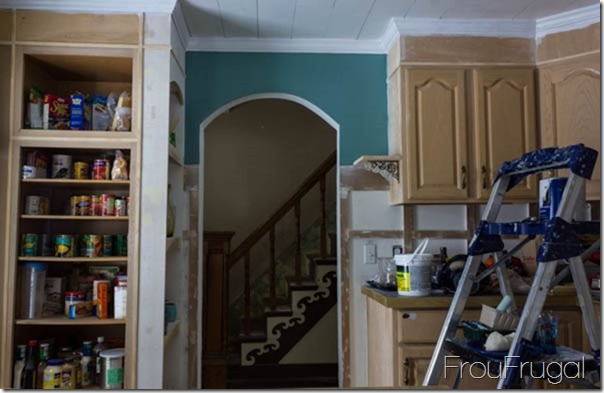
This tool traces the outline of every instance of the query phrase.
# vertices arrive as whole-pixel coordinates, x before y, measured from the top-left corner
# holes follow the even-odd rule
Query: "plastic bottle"
[[[101,359],[99,353],[107,349],[106,345],[104,343],[104,336],[99,336],[95,345],[92,350],[93,358],[95,366],[94,369],[94,382],[96,386],[100,383],[101,367]]]
[[[38,342],[35,340],[29,340],[27,344],[26,354],[25,359],[25,364],[22,372],[21,379],[21,389],[35,389],[37,385],[36,383],[37,371],[37,350]]]
[[[82,357],[80,362],[82,370],[82,376],[81,380],[82,388],[86,388],[90,386],[94,383],[94,374],[96,365],[93,363],[92,352],[92,341],[84,341],[83,344]]]
[[[42,314],[42,307],[44,299],[44,289],[45,283],[46,267],[43,263],[33,262],[29,262],[24,265],[22,276],[22,290],[21,317],[25,319],[33,319],[40,318]]]
[[[26,345],[17,345],[16,360],[14,365],[13,382],[13,389],[19,389],[21,386],[21,377],[23,369],[25,365]]]
[[[43,389],[43,379],[44,371],[46,367],[49,356],[49,344],[45,343],[40,344],[39,356],[39,360],[37,368],[36,389]]]
[[[65,359],[62,367],[61,378],[61,389],[75,389],[76,381],[75,371],[73,365],[71,358]]]

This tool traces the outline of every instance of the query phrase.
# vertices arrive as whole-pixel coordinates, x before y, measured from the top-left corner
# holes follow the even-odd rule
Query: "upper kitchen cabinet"
[[[539,68],[541,132],[542,147],[557,146],[565,146],[578,143],[582,143],[600,152],[601,135],[600,130],[600,53],[595,53],[571,60],[544,65]],[[599,156],[591,180],[586,183],[586,200],[600,201],[600,181],[601,177],[600,162]],[[559,175],[565,175],[563,170]]]
[[[405,69],[404,98],[405,106],[404,112],[403,159],[403,167],[401,181],[405,186],[404,197],[407,201],[448,199],[453,200],[463,200],[468,198],[467,132],[466,117],[466,98],[464,69]]]
[[[402,155],[399,181],[391,180],[391,203],[477,203],[486,201],[490,194],[493,181],[501,164],[536,148],[534,68],[439,66],[399,67],[390,78],[390,104],[390,128],[391,152]],[[509,197],[517,201],[535,200],[537,191],[535,179],[530,179],[509,192]],[[393,94],[398,85],[400,94]]]
[[[535,93],[534,69],[512,69],[500,68],[476,69],[472,71],[472,94],[473,124],[472,141],[475,154],[473,170],[474,178],[474,195],[480,199],[488,199],[492,189],[493,182],[503,162],[521,157],[525,153],[536,149]],[[532,199],[537,196],[537,182],[534,176],[529,176],[507,193],[505,197]]]

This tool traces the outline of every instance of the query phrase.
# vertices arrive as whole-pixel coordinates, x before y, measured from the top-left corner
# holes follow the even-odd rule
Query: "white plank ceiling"
[[[183,13],[189,32],[194,39],[223,39],[227,38],[250,39],[329,39],[360,40],[378,40],[384,35],[391,20],[396,19],[400,21],[420,19],[455,20],[495,20],[534,21],[567,12],[599,4],[599,0],[182,0]]]

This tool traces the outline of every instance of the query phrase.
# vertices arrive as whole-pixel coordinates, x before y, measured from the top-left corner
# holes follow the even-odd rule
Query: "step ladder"
[[[461,317],[473,284],[495,271],[502,296],[510,296],[512,300],[512,310],[517,310],[504,262],[539,234],[544,236],[537,255],[538,267],[519,320],[515,335],[507,356],[502,360],[501,367],[505,366],[506,373],[499,378],[498,388],[520,388],[523,382],[530,385],[531,380],[521,376],[517,365],[528,358],[529,347],[548,293],[570,271],[574,282],[585,328],[589,337],[593,358],[589,357],[597,367],[599,380],[600,358],[600,323],[594,307],[583,264],[583,258],[599,248],[599,240],[584,251],[580,245],[578,234],[600,234],[599,222],[577,222],[572,219],[586,181],[591,178],[598,152],[581,144],[560,148],[546,148],[524,154],[521,158],[503,163],[495,180],[492,192],[468,249],[468,257],[457,289],[455,293],[423,382],[424,386],[437,385],[442,374],[446,355],[451,349]],[[505,194],[528,175],[567,167],[570,171],[555,217],[536,221],[505,223],[496,222]],[[511,250],[503,254],[504,245],[501,238],[503,234],[527,236]],[[486,253],[493,253],[495,261],[493,266],[477,276],[478,269]],[[568,263],[567,267],[556,276],[556,268],[559,263]],[[456,385],[461,377],[458,373]]]

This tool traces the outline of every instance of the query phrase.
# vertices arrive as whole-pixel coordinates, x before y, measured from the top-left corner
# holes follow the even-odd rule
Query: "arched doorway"
[[[271,286],[266,281],[282,279],[296,269],[306,278],[314,271],[309,260],[293,269],[286,260],[294,242],[298,244],[297,254],[307,253],[300,245],[309,246],[320,210],[316,201],[329,200],[332,217],[332,249],[336,251],[339,237],[339,199],[337,195],[339,180],[338,162],[339,126],[332,118],[308,101],[288,94],[269,93],[248,96],[231,102],[218,109],[200,125],[199,212],[199,235],[208,239],[218,233],[219,243],[201,240],[200,248],[203,252],[202,294],[205,313],[202,338],[205,352],[202,379],[206,387],[221,387],[208,379],[223,380],[224,361],[234,364],[238,362],[233,343],[238,342],[238,332],[248,329],[242,336],[252,334],[246,318],[257,311],[265,297],[279,300],[279,307],[284,307],[282,293],[291,291],[284,283]],[[316,319],[312,332],[305,335],[303,344],[268,343],[265,347],[279,347],[282,353],[263,363],[270,363],[267,374],[272,376],[300,370],[300,364],[314,365],[332,360],[337,384],[338,352],[339,345],[338,306],[334,305],[320,320]],[[289,196],[300,194],[299,189],[330,155],[335,156],[331,172],[325,172],[325,177],[332,179],[326,192],[317,186],[293,209]],[[258,236],[249,262],[233,264],[229,269],[226,254],[235,255],[267,222],[273,222],[273,229]],[[214,318],[226,298],[230,300],[226,307],[231,310],[225,321]],[[240,387],[302,387],[306,385],[263,385],[247,380]],[[334,346],[317,345],[317,350],[309,352],[313,335],[315,340],[331,342]],[[218,243],[223,252],[226,242],[228,250],[216,259],[215,247]],[[274,216],[284,209],[289,210],[276,225]],[[340,262],[334,257],[334,289],[338,286],[335,276]],[[230,278],[217,284],[216,274],[225,274]],[[226,341],[220,334],[224,329],[224,323],[230,327]],[[298,225],[298,240],[291,240],[294,233],[292,222]],[[314,211],[315,216],[298,214],[295,210]],[[246,295],[243,287],[248,287],[252,296]],[[316,193],[327,194],[329,198],[323,198]],[[222,304],[216,304],[215,298],[221,298]],[[268,337],[270,329],[265,327]],[[239,354],[241,360],[246,354]]]

